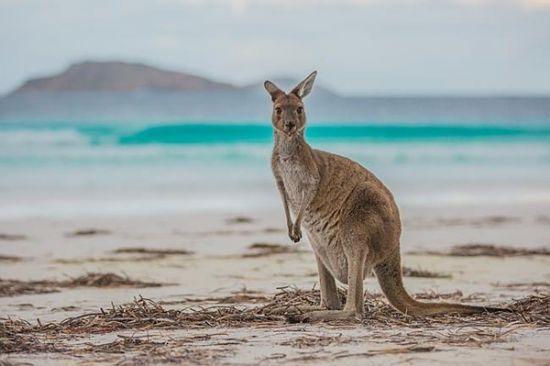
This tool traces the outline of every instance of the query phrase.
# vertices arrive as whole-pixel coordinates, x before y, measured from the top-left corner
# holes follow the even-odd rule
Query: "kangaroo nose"
[[[295,125],[296,124],[292,121],[286,121],[284,124],[285,128],[290,129],[288,130],[292,129]]]

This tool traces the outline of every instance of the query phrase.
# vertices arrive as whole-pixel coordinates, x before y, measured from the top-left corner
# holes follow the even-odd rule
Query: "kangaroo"
[[[373,270],[384,294],[394,308],[406,314],[421,316],[449,313],[470,314],[504,309],[449,303],[426,303],[417,301],[408,294],[403,285],[400,258],[400,244],[401,224],[399,211],[391,192],[375,175],[354,161],[331,153],[311,148],[304,138],[306,115],[303,100],[311,91],[318,72],[314,71],[287,94],[270,81],[265,81],[264,86],[273,101],[272,122],[274,133],[274,145],[271,162],[273,174],[282,200],[290,239],[295,243],[301,240],[303,227],[315,254],[318,270],[321,295],[321,304],[317,307],[309,308],[294,321],[310,321],[360,319],[364,316],[363,281]],[[335,279],[348,286],[346,303],[342,308],[337,292]],[[295,218],[292,222],[291,211]]]

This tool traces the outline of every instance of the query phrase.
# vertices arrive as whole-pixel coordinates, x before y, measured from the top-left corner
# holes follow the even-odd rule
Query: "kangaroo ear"
[[[292,90],[291,92],[301,98],[303,98],[308,95],[311,91],[318,71],[314,71],[309,75]]]
[[[264,82],[264,86],[268,93],[271,95],[272,101],[275,101],[277,97],[285,93],[272,82],[267,80]]]

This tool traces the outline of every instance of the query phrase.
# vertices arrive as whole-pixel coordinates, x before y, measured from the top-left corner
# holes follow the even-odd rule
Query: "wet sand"
[[[369,310],[363,323],[290,324],[283,318],[242,324],[213,321],[165,326],[156,322],[144,327],[128,324],[121,328],[87,332],[70,328],[46,332],[47,324],[56,329],[66,319],[93,313],[107,312],[114,307],[131,303],[142,296],[168,311],[199,312],[221,306],[221,312],[235,306],[238,311],[264,306],[280,291],[311,290],[317,285],[316,264],[307,243],[292,244],[287,238],[282,213],[277,211],[184,214],[158,217],[114,217],[61,219],[55,220],[40,218],[0,222],[0,279],[16,281],[34,289],[51,289],[42,293],[10,291],[0,295],[1,325],[19,319],[29,321],[14,333],[14,324],[0,335],[1,362],[48,365],[75,364],[153,364],[157,363],[224,364],[356,364],[361,361],[376,364],[400,363],[423,364],[429,361],[451,364],[549,364],[550,326],[547,318],[495,322],[469,318],[419,322],[402,318],[383,303],[375,278],[369,278],[365,285],[367,298],[377,298],[370,309],[373,320],[375,311],[388,311],[392,320],[387,325],[369,320]],[[510,304],[530,296],[547,300],[550,289],[550,256],[544,253],[550,248],[548,207],[525,207],[465,208],[452,210],[432,209],[404,209],[403,263],[406,268],[405,285],[412,294],[431,299],[441,298],[475,304]],[[484,251],[467,255],[449,255],[457,245],[483,245]],[[28,348],[13,352],[5,345],[16,339]]]

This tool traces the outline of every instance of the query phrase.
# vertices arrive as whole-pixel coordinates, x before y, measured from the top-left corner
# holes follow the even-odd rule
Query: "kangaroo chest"
[[[284,184],[287,194],[290,206],[295,215],[299,209],[304,196],[315,188],[312,184],[312,178],[305,163],[299,160],[287,158],[279,158],[278,169]]]
[[[328,203],[332,202],[331,198],[337,201],[339,197],[329,197],[323,184],[322,186],[315,187],[312,182],[312,177],[308,172],[307,167],[302,163],[298,161],[286,161],[282,160],[279,168],[285,187],[287,193],[289,205],[295,216],[299,210],[303,196],[311,190],[316,189],[316,196],[310,204],[305,210],[303,218],[302,224],[309,238],[310,243],[314,251],[329,270],[337,279],[345,283],[347,280],[347,268],[341,246],[338,243],[338,227],[337,229],[339,207],[334,207]],[[316,184],[320,183],[318,180]]]
[[[322,180],[320,180],[314,176],[307,164],[299,160],[287,159],[281,158],[278,170],[286,190],[289,207],[295,216],[298,212],[305,198],[312,197],[303,214],[302,226],[308,231],[313,231],[322,236],[325,234],[328,228],[334,228],[334,225],[328,225],[327,221],[334,221],[336,217],[334,209],[328,202],[332,200],[327,193]],[[339,197],[331,197],[336,199]]]

